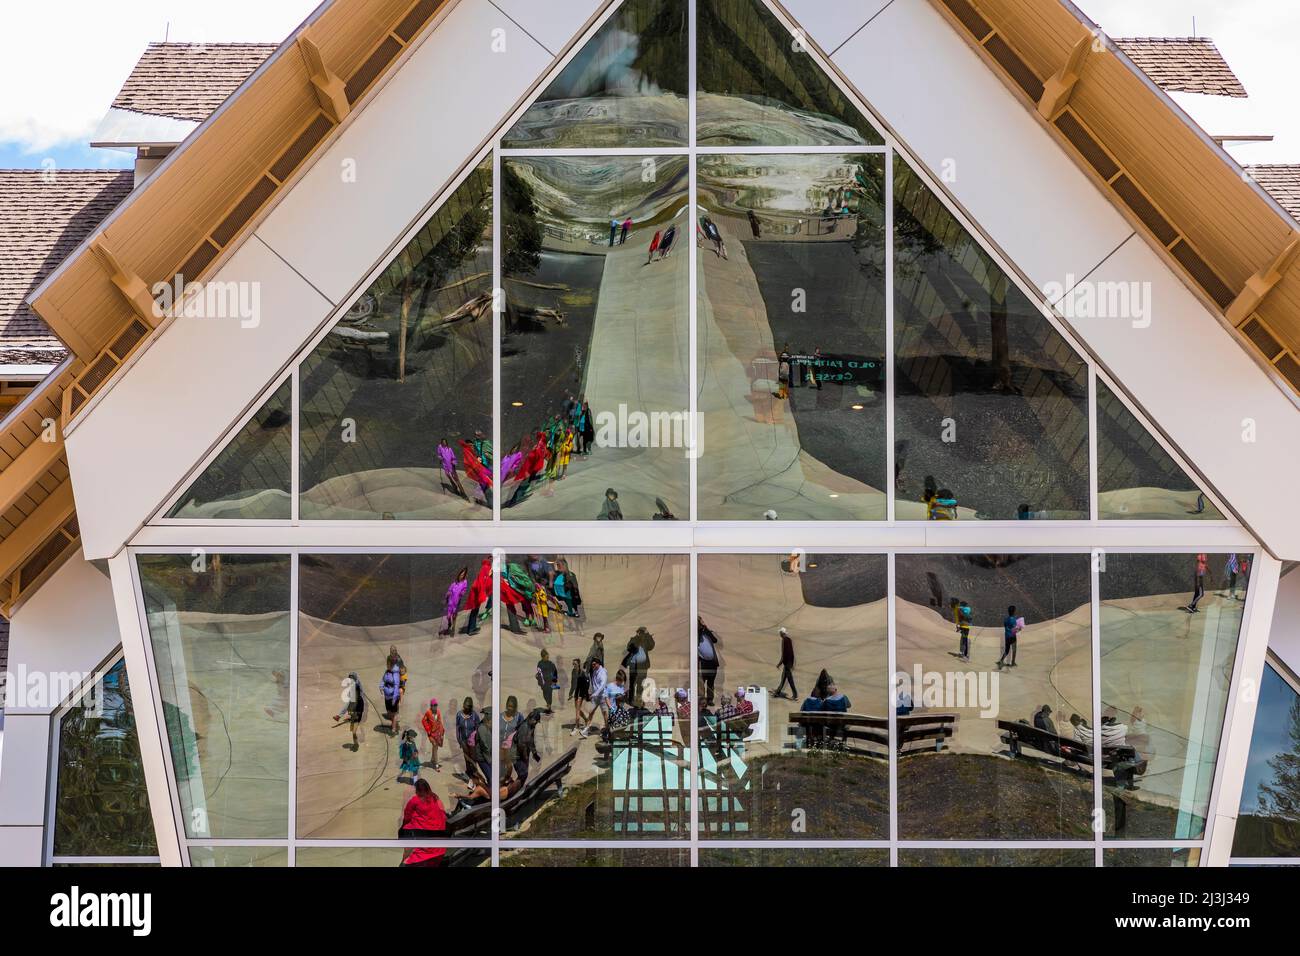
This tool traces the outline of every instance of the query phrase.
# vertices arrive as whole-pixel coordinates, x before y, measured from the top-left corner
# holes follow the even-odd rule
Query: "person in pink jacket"
[[[466,596],[469,586],[467,567],[462,567],[454,580],[448,587],[445,598],[446,627],[439,633],[442,635],[454,635],[457,616]]]

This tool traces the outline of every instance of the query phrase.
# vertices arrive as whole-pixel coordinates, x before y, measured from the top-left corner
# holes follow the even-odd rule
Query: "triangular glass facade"
[[[291,518],[292,402],[292,381],[286,378],[173,506],[167,516],[174,518],[272,520]]]

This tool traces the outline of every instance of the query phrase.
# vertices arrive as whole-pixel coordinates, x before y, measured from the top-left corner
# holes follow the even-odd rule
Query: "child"
[[[550,633],[549,616],[549,597],[545,587],[540,583],[536,583],[533,596],[536,619],[544,633]]]
[[[399,749],[399,781],[404,774],[413,784],[418,778],[421,765],[416,734],[414,730],[409,728],[403,732]]]

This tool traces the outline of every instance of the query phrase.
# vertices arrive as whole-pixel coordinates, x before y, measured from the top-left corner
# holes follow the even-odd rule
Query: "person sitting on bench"
[[[839,692],[835,683],[830,683],[827,688],[827,697],[822,702],[822,711],[825,712],[845,714],[851,709],[851,702],[845,694]],[[826,735],[828,743],[833,743],[838,738],[841,746],[847,745],[847,729],[841,724],[837,725],[832,723],[826,727]]]
[[[810,721],[805,727],[805,737],[807,746],[811,748],[821,746],[823,741],[823,729],[820,723]],[[814,693],[807,698],[801,706],[801,712],[815,713],[823,711],[823,701]]]

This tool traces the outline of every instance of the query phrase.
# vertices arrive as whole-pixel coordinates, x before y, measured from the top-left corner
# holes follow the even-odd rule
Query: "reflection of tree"
[[[542,244],[542,229],[532,187],[508,164],[502,164],[502,208],[501,212],[502,262],[502,275],[516,277],[534,274],[540,265]]]
[[[100,712],[97,716],[83,705],[74,708],[63,718],[59,728],[59,759],[55,819],[55,852],[62,855],[148,855],[157,851],[124,663],[118,663],[105,677],[99,688]]]
[[[1268,763],[1273,775],[1271,781],[1260,785],[1258,799],[1260,813],[1291,826],[1276,826],[1272,838],[1276,855],[1294,855],[1300,853],[1300,811],[1300,695],[1291,702],[1288,716],[1291,745],[1289,749],[1280,751],[1269,759]]]

